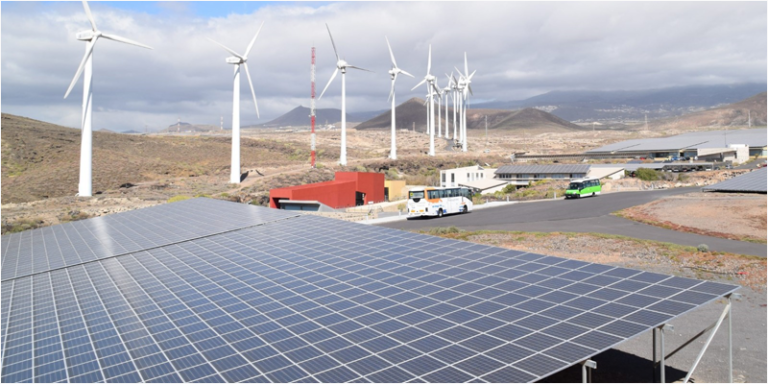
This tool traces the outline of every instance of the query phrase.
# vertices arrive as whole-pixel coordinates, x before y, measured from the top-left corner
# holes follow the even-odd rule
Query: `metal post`
[[[656,352],[657,350],[656,345],[657,335],[656,337],[657,329],[653,327],[652,334],[652,362],[653,360],[652,369],[652,382],[656,382]]]
[[[591,376],[591,371],[592,369],[596,369],[596,362],[592,360],[586,360],[582,362],[581,361],[582,371],[582,383],[588,383],[592,381]]]
[[[660,382],[665,384],[665,355],[664,344],[665,339],[664,334],[665,334],[664,329],[664,324],[659,328],[660,334]]]
[[[727,327],[728,325],[728,378],[729,376],[728,382],[733,384],[733,351],[732,328],[732,323],[731,319],[732,309],[731,294],[728,297],[728,315],[727,313],[728,322]]]

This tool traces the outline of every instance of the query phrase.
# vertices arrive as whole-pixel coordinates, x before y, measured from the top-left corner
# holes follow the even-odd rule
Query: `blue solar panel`
[[[2,381],[132,381],[270,381],[277,382],[300,381],[534,381],[572,365],[685,312],[735,290],[736,286],[666,276],[521,252],[311,216],[285,217],[258,226],[248,225],[241,230],[219,231],[182,241],[7,280],[2,282]],[[226,221],[229,210],[265,210],[262,219],[275,211],[231,204],[208,222]],[[629,289],[639,283],[648,295]],[[187,210],[209,203],[189,202]]]

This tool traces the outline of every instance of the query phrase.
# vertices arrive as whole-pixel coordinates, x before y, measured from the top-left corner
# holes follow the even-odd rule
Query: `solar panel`
[[[485,380],[499,382],[534,381],[550,375],[710,301],[736,290],[737,286],[662,275],[511,250],[311,216],[300,216],[161,246],[2,281],[2,381],[110,381],[231,381],[369,381],[380,382]],[[223,210],[210,220],[225,220]],[[646,293],[634,291],[639,283]],[[233,208],[254,209],[232,204]]]
[[[260,209],[256,207],[228,203],[220,200],[199,198],[137,210],[2,236],[2,280],[34,274],[104,258],[170,244],[295,216],[285,211]]]
[[[725,181],[701,188],[705,191],[742,192],[759,192],[766,193],[766,189],[768,182],[768,170],[765,168],[761,168],[741,175]]]

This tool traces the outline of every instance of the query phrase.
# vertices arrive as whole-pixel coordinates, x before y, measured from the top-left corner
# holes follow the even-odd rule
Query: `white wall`
[[[482,180],[492,179],[496,170],[495,168],[483,168],[479,166],[471,166],[469,167],[457,168],[440,171],[440,183],[441,187],[458,187],[460,183],[464,183]]]

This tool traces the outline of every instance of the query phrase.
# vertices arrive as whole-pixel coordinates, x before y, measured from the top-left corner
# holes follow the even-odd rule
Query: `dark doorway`
[[[385,201],[389,202],[389,188],[387,187],[385,187],[384,195]]]
[[[365,193],[359,192],[356,191],[356,197],[355,202],[356,206],[361,206],[365,204]]]

